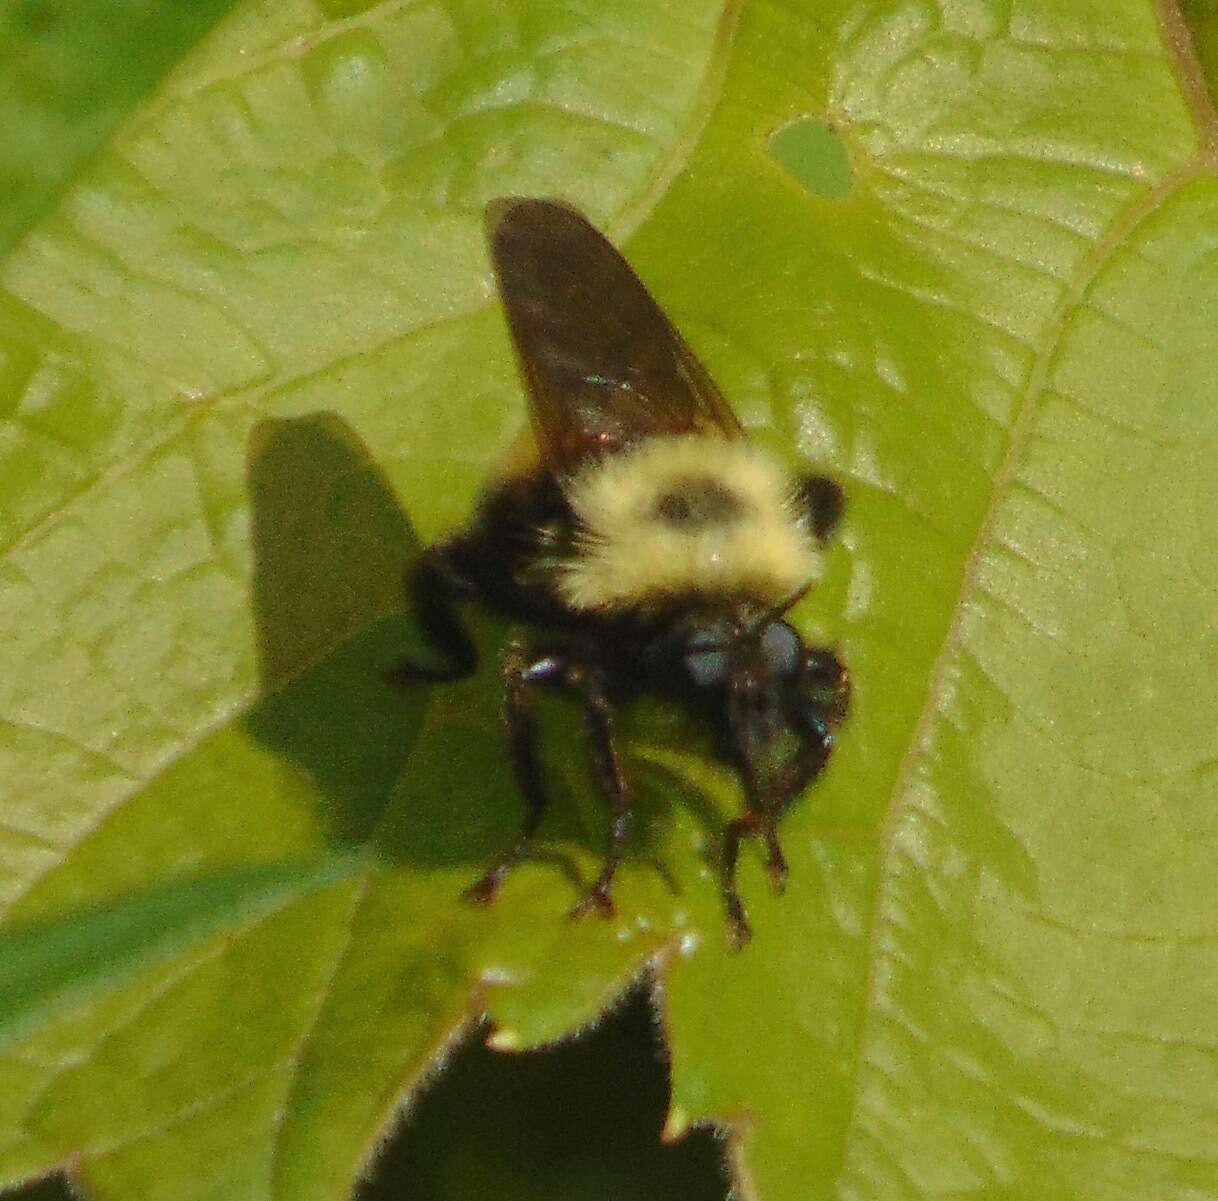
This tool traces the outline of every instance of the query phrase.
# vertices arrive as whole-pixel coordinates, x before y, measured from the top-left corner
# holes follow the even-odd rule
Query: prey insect
[[[492,902],[505,878],[525,857],[547,807],[547,786],[539,757],[533,698],[538,689],[563,689],[581,705],[595,774],[612,816],[603,869],[572,914],[614,913],[613,884],[627,845],[633,794],[614,739],[617,707],[644,692],[665,694],[703,714],[742,781],[747,805],[724,831],[720,878],[732,942],[741,946],[751,933],[735,877],[741,841],[752,836],[764,845],[771,883],[781,891],[788,871],[778,833],[779,819],[824,767],[850,700],[847,671],[830,650],[807,646],[782,615],[820,578],[821,549],[842,515],[842,490],[825,476],[794,478],[749,439],[712,379],[618,251],[576,209],[552,200],[510,198],[491,203],[486,214],[491,255],[529,399],[537,461],[493,483],[468,527],[424,553],[410,576],[415,608],[437,661],[403,664],[389,674],[395,682],[457,680],[477,670],[476,651],[457,609],[464,602],[477,602],[530,628],[527,640],[512,643],[503,663],[504,711],[508,747],[525,808],[519,835],[466,894],[476,902]]]

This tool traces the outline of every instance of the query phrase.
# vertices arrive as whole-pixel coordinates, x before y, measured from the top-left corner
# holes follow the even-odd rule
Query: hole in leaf
[[[853,185],[851,165],[846,147],[841,138],[820,118],[801,117],[778,129],[770,138],[769,149],[774,160],[805,187],[816,194],[830,200],[842,200],[850,194]]]
[[[17,1188],[14,1192],[4,1192],[5,1201],[78,1201],[77,1195],[69,1186],[65,1178],[59,1172]]]
[[[473,1041],[458,1052],[388,1143],[371,1175],[356,1191],[356,1201],[447,1201],[452,1198],[498,1198],[502,1201],[568,1201],[572,1198],[646,1197],[650,1201],[724,1201],[729,1187],[720,1144],[708,1130],[698,1129],[671,1146],[659,1141],[670,1089],[645,989],[640,989],[594,1030],[575,1041],[537,1052],[499,1053]]]

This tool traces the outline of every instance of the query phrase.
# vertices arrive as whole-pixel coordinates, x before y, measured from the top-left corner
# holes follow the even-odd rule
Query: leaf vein
[[[886,931],[899,921],[889,898],[893,856],[899,852],[899,833],[916,773],[928,753],[932,729],[939,716],[940,702],[962,646],[964,621],[968,611],[967,598],[978,589],[985,547],[994,541],[993,529],[1000,505],[1015,482],[1019,464],[1033,434],[1033,423],[1057,351],[1065,334],[1069,312],[1081,302],[1116,250],[1174,193],[1208,167],[1199,160],[1182,167],[1119,213],[1060,299],[1039,346],[1012,429],[1007,451],[994,477],[990,501],[965,562],[948,626],[929,673],[926,699],[912,727],[910,741],[896,773],[889,803],[878,825],[879,867],[867,941],[866,977],[857,1025],[854,1060],[850,1075],[849,1110],[839,1161],[838,1184],[843,1184],[850,1142],[858,1130],[864,1071],[877,1072],[881,1067],[867,1053],[880,1005],[881,963],[892,957],[884,943]]]

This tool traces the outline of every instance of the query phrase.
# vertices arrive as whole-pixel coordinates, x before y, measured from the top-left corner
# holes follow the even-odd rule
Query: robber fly
[[[842,514],[842,490],[824,476],[794,477],[748,437],[712,379],[619,252],[576,209],[552,200],[512,198],[493,202],[486,213],[491,255],[530,403],[535,460],[491,484],[469,526],[425,552],[410,576],[416,611],[439,662],[403,664],[390,674],[395,681],[454,681],[476,670],[476,652],[456,609],[462,601],[479,603],[529,627],[528,638],[510,645],[503,667],[508,748],[525,804],[520,834],[466,895],[487,904],[526,853],[546,809],[547,788],[539,757],[532,697],[539,688],[563,689],[581,703],[596,776],[613,818],[604,868],[572,914],[613,913],[612,886],[626,842],[633,795],[613,738],[616,707],[646,691],[676,698],[705,716],[742,780],[747,806],[725,829],[720,881],[735,946],[751,934],[735,878],[741,840],[751,835],[763,841],[773,887],[781,892],[788,870],[778,836],[778,819],[824,767],[850,699],[847,671],[830,650],[807,646],[783,616],[820,578],[822,549]]]

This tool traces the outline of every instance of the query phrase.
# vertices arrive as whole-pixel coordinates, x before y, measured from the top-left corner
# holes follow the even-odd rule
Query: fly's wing
[[[621,450],[648,436],[693,433],[740,438],[743,429],[707,372],[618,251],[583,216],[569,206],[552,200],[508,198],[492,202],[486,211],[492,258],[530,399],[534,433],[545,463],[561,480],[587,459]]]

